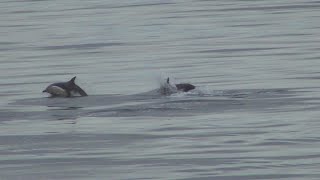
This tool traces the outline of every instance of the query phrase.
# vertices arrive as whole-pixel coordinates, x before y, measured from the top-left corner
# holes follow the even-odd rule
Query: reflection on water
[[[319,80],[319,2],[302,0],[265,1],[177,1],[141,0],[124,2],[112,1],[73,1],[61,2],[24,0],[0,2],[0,55],[0,124],[0,179],[106,179],[194,179],[319,179],[319,115],[320,91],[317,85]],[[65,80],[76,75],[78,85],[84,88],[90,96],[78,98],[49,98],[41,92],[48,84]],[[196,90],[186,93],[175,93],[164,96],[157,91],[160,73],[168,74],[177,83],[191,83],[196,86]]]

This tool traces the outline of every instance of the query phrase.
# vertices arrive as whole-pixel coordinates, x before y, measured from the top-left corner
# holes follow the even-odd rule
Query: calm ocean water
[[[307,179],[320,179],[320,111],[320,0],[263,0],[259,1],[241,0],[218,1],[200,0],[135,0],[131,1],[101,0],[86,1],[70,0],[6,0],[0,2],[0,180],[71,179],[112,179],[127,180],[132,179],[229,180],[278,179],[296,180]],[[77,82],[90,96],[79,98],[50,98],[41,92],[50,83],[68,80],[77,75]],[[175,82],[187,82],[198,86],[193,92],[177,93],[165,97],[156,91],[167,76]]]

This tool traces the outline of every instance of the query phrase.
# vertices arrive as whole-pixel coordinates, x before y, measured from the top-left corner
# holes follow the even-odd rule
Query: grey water
[[[5,0],[0,2],[0,180],[71,179],[113,179],[126,180],[131,179],[230,180],[277,179],[297,180],[306,179],[320,179],[320,111],[320,0],[262,0],[258,1],[242,0],[135,0],[131,1],[101,0],[86,1],[70,0]],[[90,95],[86,97],[62,98],[50,98],[41,91],[51,83],[68,80],[77,75],[76,82]],[[195,90],[185,93],[180,92],[162,96],[158,90],[167,76],[177,83],[191,83],[197,86]]]

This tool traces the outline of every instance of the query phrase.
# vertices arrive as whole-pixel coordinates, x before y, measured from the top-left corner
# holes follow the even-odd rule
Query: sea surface
[[[0,180],[92,180],[99,179],[122,180],[250,180],[263,179],[300,180],[320,180],[320,0],[314,0],[162,0],[132,0],[128,1],[108,0],[1,0],[0,5]],[[52,98],[42,92],[50,83],[67,81],[77,75],[76,83],[88,93],[88,97]],[[163,95],[158,91],[169,76],[172,83],[192,83],[197,88],[187,93],[181,92]]]

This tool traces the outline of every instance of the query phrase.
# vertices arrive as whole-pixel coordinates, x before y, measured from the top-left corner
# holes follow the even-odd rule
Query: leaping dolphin
[[[43,92],[46,92],[52,95],[53,96],[67,97],[71,97],[73,94],[74,93],[80,94],[82,96],[88,96],[86,92],[81,88],[77,85],[75,83],[76,76],[69,81],[67,82],[62,82],[54,83],[48,86]]]

